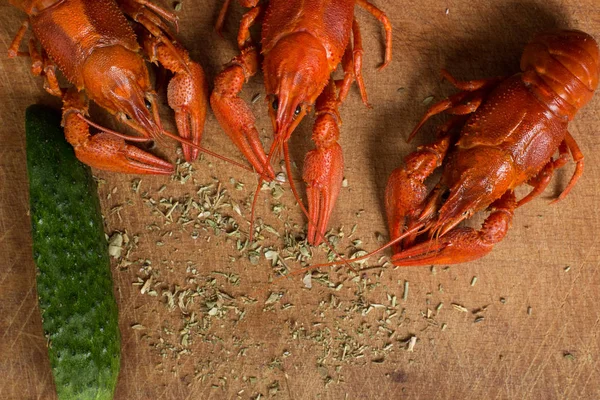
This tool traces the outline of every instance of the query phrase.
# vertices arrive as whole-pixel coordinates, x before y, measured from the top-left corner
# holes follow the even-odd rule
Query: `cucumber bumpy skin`
[[[78,161],[71,146],[67,143],[60,125],[60,115],[45,106],[33,105],[26,110],[27,163],[30,187],[30,210],[33,240],[33,255],[38,270],[37,287],[44,331],[49,343],[48,351],[59,399],[112,399],[120,366],[120,341],[117,304],[114,297],[109,257],[96,185],[89,168]]]

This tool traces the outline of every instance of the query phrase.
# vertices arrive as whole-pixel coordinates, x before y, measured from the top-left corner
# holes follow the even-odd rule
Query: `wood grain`
[[[385,398],[430,399],[600,399],[600,314],[597,304],[600,282],[599,213],[597,207],[600,190],[600,96],[596,96],[569,127],[586,157],[586,169],[579,183],[564,201],[549,207],[548,200],[563,188],[573,170],[572,165],[559,173],[545,195],[517,211],[509,236],[482,260],[446,269],[413,268],[366,271],[364,281],[374,285],[365,291],[349,279],[345,268],[329,272],[331,281],[344,283],[338,291],[317,284],[306,290],[300,278],[270,282],[274,272],[263,257],[257,266],[244,259],[231,263],[230,256],[238,256],[234,243],[201,230],[196,240],[191,231],[153,214],[141,195],[130,188],[135,177],[98,172],[107,232],[122,231],[139,236],[139,246],[132,252],[133,266],[113,269],[123,339],[122,366],[116,399],[224,399],[269,397],[269,387],[278,382],[277,399],[370,399]],[[578,28],[600,39],[600,16],[596,0],[562,1],[456,0],[408,3],[375,1],[388,13],[394,28],[394,62],[381,73],[374,70],[382,58],[382,30],[368,14],[357,8],[365,49],[365,80],[373,110],[365,109],[355,88],[342,108],[342,139],[349,187],[342,190],[332,221],[333,227],[358,225],[355,235],[363,240],[362,249],[376,248],[375,232],[386,232],[382,204],[386,178],[414,146],[430,139],[435,123],[430,124],[411,146],[403,140],[426,109],[423,100],[432,94],[437,100],[453,92],[438,76],[443,66],[462,80],[515,73],[523,46],[536,32],[556,27]],[[30,75],[28,59],[7,59],[5,53],[24,16],[6,3],[0,4],[0,253],[4,255],[0,270],[0,399],[52,399],[53,388],[36,299],[34,266],[32,261],[24,145],[24,109],[35,101],[61,106],[41,89],[42,81]],[[225,40],[211,30],[222,2],[185,0],[181,12],[181,40],[212,78],[235,53],[234,39],[242,10],[236,5],[227,20]],[[215,287],[230,294],[246,315],[237,323],[235,314],[210,319],[212,326],[191,334],[190,355],[167,349],[166,343],[181,351],[181,329],[185,317],[178,307],[170,312],[161,291],[205,285],[208,279],[215,279]],[[207,158],[195,164],[196,171],[185,186],[168,178],[142,178],[142,192],[179,201],[216,177],[229,192],[241,200],[252,193],[256,180],[252,175]],[[390,304],[387,295],[397,295],[401,317],[392,318],[393,336],[381,329],[384,313],[376,307],[367,316],[350,309],[359,297],[370,304]],[[242,159],[209,113],[203,144],[225,155]],[[291,140],[292,156],[299,166],[310,147],[310,121],[307,117]],[[339,360],[340,342],[368,344],[364,358]],[[156,298],[143,293],[132,284],[151,275],[159,282]],[[302,217],[288,190],[283,198],[288,216],[302,227]],[[252,105],[267,138],[271,130],[263,101]],[[257,213],[277,230],[284,229],[264,202]],[[166,140],[158,143],[161,153],[174,162],[176,144]],[[262,92],[260,76],[248,83],[245,98]],[[272,310],[263,311],[270,292],[285,293]],[[213,271],[238,274],[241,282],[237,287]],[[419,337],[413,352],[407,352],[403,339],[413,335]],[[257,304],[241,304],[241,295],[254,293]],[[150,224],[173,233],[160,240]],[[117,128],[100,110],[94,110],[95,118]],[[237,193],[229,178],[245,182],[245,190]],[[476,324],[474,310],[485,307],[484,320]],[[404,281],[411,283],[407,300],[402,301]],[[333,294],[342,305],[337,309],[328,307]],[[161,114],[172,124],[173,118],[165,105]],[[453,309],[452,302],[468,308],[467,314]],[[323,251],[315,250],[315,260],[324,260]],[[195,304],[199,317],[206,316],[206,310]],[[430,309],[437,326],[424,317]]]

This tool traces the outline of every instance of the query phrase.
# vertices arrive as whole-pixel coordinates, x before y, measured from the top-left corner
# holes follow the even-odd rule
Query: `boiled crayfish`
[[[190,59],[188,52],[175,41],[167,23],[177,24],[177,17],[147,0],[18,0],[9,2],[27,13],[28,17],[23,23],[9,50],[9,57],[24,56],[32,57],[32,73],[44,76],[44,87],[49,93],[63,98],[63,123],[67,140],[72,144],[79,159],[90,166],[117,172],[144,174],[169,174],[173,172],[173,165],[136,147],[126,144],[125,140],[137,142],[148,141],[161,135],[166,135],[182,141],[185,160],[192,161],[197,157],[206,111],[208,94],[206,81],[202,68]],[[143,56],[175,73],[168,87],[168,103],[175,111],[180,138],[164,130],[159,117],[156,95]],[[122,134],[97,126],[87,119],[88,97],[141,135],[137,137]],[[29,25],[35,35],[30,39],[28,52],[17,51]],[[56,74],[56,66],[75,87],[68,90],[61,89]],[[139,24],[141,32],[137,37],[125,14]],[[100,129],[101,133],[90,135],[90,125]],[[38,40],[41,44],[41,53],[38,49]]]
[[[419,149],[405,158],[403,167],[397,169],[390,175],[385,196],[389,228],[392,239],[398,240],[392,260],[395,265],[402,266],[461,263],[477,259],[489,253],[495,244],[503,239],[511,223],[515,209],[542,193],[548,184],[555,170],[565,165],[571,155],[576,164],[575,172],[567,186],[556,200],[564,199],[583,172],[583,155],[567,128],[574,116],[592,97],[599,81],[600,61],[598,45],[589,34],[573,30],[562,30],[538,35],[525,48],[521,61],[521,73],[505,78],[460,82],[443,72],[447,79],[462,91],[432,106],[411,134],[411,138],[430,117],[444,111],[454,117],[440,127],[438,140]],[[487,209],[491,211],[480,230],[456,226],[476,212]],[[428,195],[424,182],[440,165],[443,169],[441,180]],[[517,202],[513,189],[525,183],[534,187],[529,194]],[[557,159],[552,157],[558,151]]]
[[[385,14],[365,0],[271,0],[266,4],[258,4],[260,0],[238,0],[244,7],[253,7],[243,16],[238,36],[238,45],[241,52],[217,77],[210,101],[213,110],[221,126],[263,179],[274,179],[274,173],[270,161],[274,153],[283,150],[292,191],[298,199],[291,175],[288,146],[290,136],[303,117],[316,105],[316,118],[312,138],[317,148],[307,154],[304,165],[303,178],[307,186],[309,228],[308,241],[314,245],[321,242],[342,183],[343,160],[341,147],[338,143],[340,118],[337,108],[346,96],[353,81],[357,81],[364,104],[368,103],[361,72],[363,48],[358,23],[354,18],[354,8],[356,4],[364,8],[383,23],[386,31],[386,52],[384,66],[391,61],[391,27]],[[262,147],[251,110],[239,96],[245,82],[260,69],[259,50],[251,39],[249,29],[261,15],[264,15],[261,43],[262,65],[270,115],[275,133],[268,157]],[[332,80],[331,75],[341,62],[345,77],[337,83]],[[217,24],[219,32],[230,0],[226,0]],[[353,33],[353,45],[349,40]]]

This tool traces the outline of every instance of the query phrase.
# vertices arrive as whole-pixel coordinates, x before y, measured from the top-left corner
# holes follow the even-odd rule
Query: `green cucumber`
[[[37,288],[45,335],[48,340],[48,352],[59,399],[112,399],[120,366],[120,341],[117,304],[114,297],[109,257],[96,185],[89,168],[78,161],[71,146],[66,142],[60,123],[60,115],[44,106],[32,105],[26,111],[27,164],[30,188],[30,212],[32,227],[34,261],[37,267]]]

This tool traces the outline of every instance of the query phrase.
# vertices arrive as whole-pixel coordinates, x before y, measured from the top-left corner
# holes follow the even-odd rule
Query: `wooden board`
[[[583,399],[600,398],[599,337],[600,250],[598,246],[600,179],[600,96],[596,96],[569,126],[586,157],[584,175],[567,199],[551,207],[547,201],[562,190],[574,168],[570,165],[559,172],[544,195],[516,212],[511,231],[489,256],[472,263],[444,268],[371,269],[355,277],[345,268],[325,269],[331,288],[315,277],[307,290],[301,276],[271,282],[276,273],[262,253],[256,266],[249,262],[249,252],[238,253],[235,238],[207,229],[203,217],[187,225],[177,223],[184,209],[175,206],[173,223],[149,205],[149,199],[164,200],[160,210],[167,213],[173,203],[211,199],[218,186],[240,205],[243,217],[226,207],[220,212],[233,216],[245,232],[249,209],[244,203],[254,190],[256,177],[208,157],[193,166],[195,170],[183,185],[180,179],[143,177],[137,192],[131,188],[137,177],[98,172],[107,233],[122,231],[139,240],[128,256],[133,264],[113,268],[123,341],[121,370],[116,399],[251,399],[272,397],[286,399],[365,399],[388,398],[427,399]],[[514,1],[456,0],[408,3],[397,0],[375,2],[387,12],[394,28],[394,62],[380,73],[374,69],[382,59],[382,29],[372,17],[357,7],[365,48],[364,76],[373,109],[364,108],[355,87],[341,108],[342,132],[348,187],[343,189],[332,217],[332,228],[344,227],[345,237],[336,248],[345,254],[353,253],[352,240],[362,239],[358,247],[369,251],[379,245],[376,232],[386,233],[382,196],[388,175],[417,144],[428,141],[441,117],[426,127],[413,145],[404,140],[427,107],[422,101],[430,96],[441,99],[454,91],[438,75],[443,67],[462,80],[515,73],[523,46],[536,32],[557,27],[584,29],[600,40],[600,17],[596,1]],[[0,251],[4,261],[0,267],[0,398],[5,399],[52,399],[53,387],[36,300],[35,269],[32,261],[24,143],[24,109],[33,102],[61,105],[43,91],[41,79],[30,75],[28,59],[7,59],[6,51],[24,16],[12,6],[1,4],[0,19]],[[237,4],[228,18],[224,40],[212,30],[221,1],[182,1],[180,40],[212,78],[236,52],[234,40],[242,10]],[[263,191],[257,215],[282,235],[285,221],[292,221],[287,230],[300,235],[304,221],[286,185],[280,201]],[[203,142],[208,148],[238,160],[243,160],[209,113]],[[261,76],[251,79],[243,96],[249,101],[258,92],[264,97],[252,106],[267,144],[272,131],[267,115]],[[310,144],[311,116],[300,125],[291,141],[292,156],[299,167]],[[174,162],[176,143],[161,139],[158,152]],[[263,245],[281,249],[283,239],[265,231]],[[281,219],[274,218],[270,203],[285,204]],[[94,118],[113,127],[119,127],[96,108]],[[313,262],[325,260],[325,250],[313,249]],[[161,114],[170,128],[173,117],[165,105]],[[418,338],[412,352],[407,351],[407,338]],[[300,264],[287,260],[290,269],[300,269]],[[243,294],[258,300],[244,303]],[[243,190],[236,190],[236,182],[244,182]],[[176,292],[171,310],[168,297]],[[142,294],[141,285],[153,277]],[[452,303],[465,307],[467,312],[459,311]],[[214,188],[196,193],[213,182]],[[404,300],[405,280],[410,287]]]

